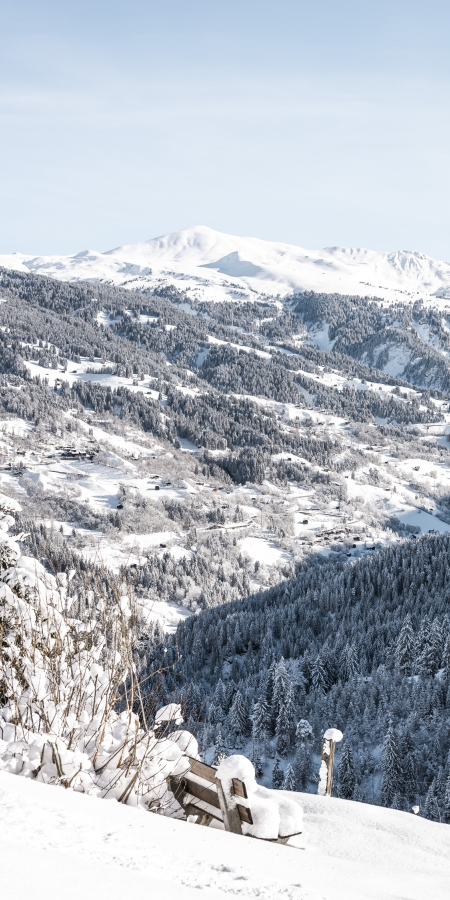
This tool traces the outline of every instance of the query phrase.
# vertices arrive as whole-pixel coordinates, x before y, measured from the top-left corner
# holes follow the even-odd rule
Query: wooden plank
[[[246,836],[271,843],[277,843],[281,844],[286,845],[291,837],[295,837],[302,834],[302,832],[298,832],[290,835],[284,836],[280,836],[275,839],[270,839],[260,838],[255,835],[247,834]]]
[[[166,780],[169,790],[173,793],[175,798],[180,805],[184,807],[183,799],[185,791],[180,779],[173,776],[168,776]]]
[[[198,818],[197,824],[198,824],[204,827],[208,827],[212,821],[213,817],[212,815],[205,812],[205,813]]]
[[[207,812],[191,803],[187,803],[184,808],[186,816],[197,816],[197,824],[208,827],[211,822],[214,817],[219,821],[222,820],[212,814]]]
[[[219,809],[221,808],[219,798],[217,792],[188,778],[184,777],[179,781],[183,786],[183,790],[191,795],[215,808]]]
[[[250,808],[237,803],[236,809],[237,808],[239,815],[240,821],[253,826],[253,820]]]
[[[233,791],[234,795],[246,799],[248,799],[247,789],[245,783],[238,779],[234,778],[232,779]]]
[[[202,778],[210,783],[215,784],[216,776],[216,769],[202,762],[191,757],[187,756],[190,766],[190,768],[193,774],[201,778]]]
[[[228,806],[224,790],[220,780],[216,777],[217,792],[223,817],[223,819],[225,830],[237,834],[242,834],[241,819],[240,821],[239,813],[237,808]]]
[[[212,818],[216,818],[219,822],[223,822],[221,816],[215,813],[210,810],[206,810],[188,799],[188,794],[185,790],[185,785],[182,784],[180,779],[170,775],[167,779],[168,786],[185,812],[186,816],[191,815],[195,815],[201,819],[200,824],[209,824]],[[207,822],[202,820],[209,818]]]

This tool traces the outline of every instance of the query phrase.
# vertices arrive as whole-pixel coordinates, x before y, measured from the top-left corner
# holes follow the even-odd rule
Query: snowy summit
[[[214,295],[216,299],[240,298],[236,291],[265,293],[271,295],[284,295],[307,290],[373,296],[393,300],[437,297],[450,298],[450,264],[427,256],[421,252],[403,250],[388,252],[337,247],[314,250],[307,250],[290,244],[225,234],[204,226],[195,226],[183,230],[134,244],[124,245],[105,252],[86,250],[70,256],[31,256],[20,253],[0,256],[0,266],[24,272],[38,273],[64,280],[107,281],[114,284],[133,288],[153,286],[163,280],[185,289],[190,287],[201,292],[207,286],[210,299]]]

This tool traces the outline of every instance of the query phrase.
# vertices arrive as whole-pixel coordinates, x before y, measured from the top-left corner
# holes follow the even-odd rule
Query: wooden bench
[[[223,824],[225,830],[233,833],[243,835],[242,824],[254,825],[250,806],[238,803],[239,798],[248,800],[247,788],[244,782],[236,778],[232,778],[232,794],[236,801],[235,805],[230,805],[227,801],[227,797],[221,782],[217,775],[216,769],[188,756],[190,769],[184,776],[168,776],[167,781],[168,787],[184,811],[186,817],[195,817],[196,824],[207,826],[215,819]],[[269,840],[285,845],[290,838],[296,835],[288,835]]]

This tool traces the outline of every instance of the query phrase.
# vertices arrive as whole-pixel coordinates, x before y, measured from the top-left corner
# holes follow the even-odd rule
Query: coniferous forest
[[[274,785],[300,790],[313,789],[318,767],[318,740],[327,727],[339,727],[345,735],[338,766],[338,791],[341,796],[406,809],[417,802],[425,805],[429,818],[450,820],[450,645],[449,588],[450,538],[431,536],[402,544],[355,563],[311,565],[283,584],[239,602],[206,611],[183,622],[165,648],[173,667],[161,686],[165,698],[179,692],[188,710],[190,726],[196,729],[205,748],[214,743],[216,756],[226,748],[245,747],[261,774],[271,774]]]

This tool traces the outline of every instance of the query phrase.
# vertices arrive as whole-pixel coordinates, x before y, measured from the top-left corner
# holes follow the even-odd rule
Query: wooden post
[[[332,791],[333,772],[336,741],[332,740],[330,743],[330,759],[329,776],[327,788],[327,794],[331,795]]]
[[[226,798],[221,781],[216,777],[215,783],[217,788],[217,792],[222,813],[225,830],[233,833],[242,835],[241,819],[240,819],[238,807],[229,807]]]
[[[337,729],[332,728],[325,731],[322,741],[322,749],[321,764],[319,776],[318,794],[326,796],[330,796],[332,791],[333,769],[334,764],[335,748],[336,743],[342,740],[343,734]]]

